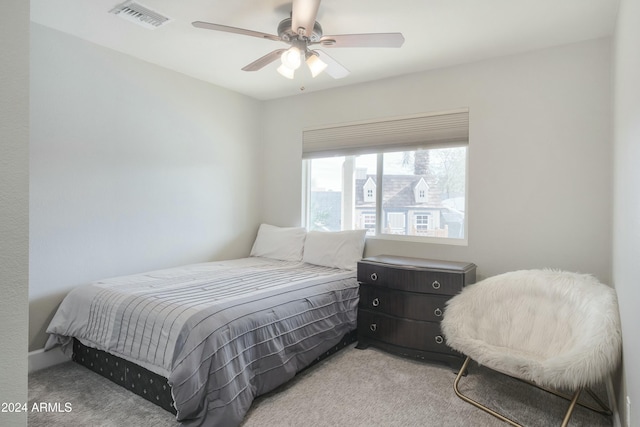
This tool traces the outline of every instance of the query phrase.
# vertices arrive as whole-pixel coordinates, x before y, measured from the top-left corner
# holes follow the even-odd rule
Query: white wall
[[[2,57],[0,64],[0,286],[2,293],[0,301],[0,402],[27,402],[27,315],[26,308],[28,296],[28,208],[29,95],[29,1],[11,0],[3,3],[3,12],[0,16],[0,50]],[[0,413],[0,425],[9,427],[26,425],[26,413],[5,413]]]
[[[469,209],[469,247],[369,241],[366,252],[476,261],[481,277],[517,268],[557,267],[594,273],[604,281],[611,281],[611,232],[613,236],[613,278],[620,300],[626,363],[619,392],[619,409],[624,421],[624,396],[629,395],[636,408],[640,393],[640,373],[633,362],[640,357],[640,344],[633,328],[639,321],[635,304],[640,298],[640,274],[635,266],[640,250],[640,174],[635,164],[640,155],[640,84],[640,63],[636,40],[640,39],[640,5],[632,0],[622,0],[614,51],[614,159],[611,146],[610,57],[609,40],[594,41],[377,82],[267,102],[265,111],[254,101],[35,25],[32,40],[32,119],[31,270],[31,348],[42,347],[44,326],[63,295],[72,287],[92,279],[194,261],[237,256],[247,252],[258,220],[284,225],[300,223],[300,140],[303,127],[468,106],[471,114]],[[2,401],[26,399],[26,239],[27,112],[24,102],[28,92],[26,64],[28,3],[15,0],[3,15],[0,36],[3,51],[0,118],[2,177],[0,187],[3,243],[0,254],[3,293],[0,310],[2,350]],[[270,165],[262,176],[257,154],[265,144],[263,162]],[[3,414],[0,423],[23,422]],[[255,133],[264,117],[264,134]],[[610,227],[612,203],[614,207],[614,227]],[[252,199],[262,188],[263,200]],[[263,179],[263,187],[256,187],[255,179]]]
[[[44,330],[57,306],[67,292],[74,287],[97,279],[190,263],[248,255],[258,224],[258,192],[261,169],[259,158],[259,127],[263,104],[252,99],[138,60],[33,23],[31,42],[30,264],[30,350],[42,348],[46,338]]]
[[[622,387],[619,391],[619,411],[623,418],[622,425],[634,426],[640,424],[640,368],[637,363],[640,358],[640,336],[636,328],[640,321],[640,313],[637,306],[640,299],[640,271],[638,264],[640,257],[640,169],[638,165],[640,157],[640,55],[637,44],[640,39],[640,2],[633,0],[621,0],[614,46],[614,88],[613,92],[614,128],[614,209],[613,280],[618,294],[623,334],[623,357],[624,363]],[[625,397],[630,396],[631,404],[631,421],[625,423],[626,418]]]
[[[291,223],[300,222],[301,184],[301,132],[304,127],[466,107],[470,109],[469,186],[469,243],[468,247],[373,240],[367,242],[366,255],[388,253],[411,256],[476,262],[480,278],[515,269],[549,267],[592,273],[609,283],[611,270],[611,194],[610,39],[588,42],[412,75],[403,77],[267,102],[265,126],[265,163],[269,165],[265,172],[264,221]]]

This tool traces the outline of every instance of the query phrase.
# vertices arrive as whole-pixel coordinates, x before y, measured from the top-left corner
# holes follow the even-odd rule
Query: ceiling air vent
[[[122,18],[149,29],[155,29],[171,21],[170,19],[135,2],[130,0],[115,7],[109,12],[117,15]]]

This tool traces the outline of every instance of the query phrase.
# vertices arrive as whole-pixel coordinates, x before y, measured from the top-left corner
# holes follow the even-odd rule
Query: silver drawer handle
[[[378,278],[377,274],[376,273],[372,273],[371,276],[370,275],[372,281],[376,281]]]
[[[435,337],[435,342],[438,344],[442,344],[444,340],[442,336],[439,335]]]
[[[441,309],[440,308],[436,308],[434,311],[434,315],[438,317],[442,316],[443,313]]]
[[[432,287],[435,289],[439,289],[441,286],[441,285],[437,280],[432,283]]]
[[[373,324],[370,324],[370,330],[374,332],[377,330],[377,325],[375,323],[371,323]]]
[[[378,298],[376,298],[372,301],[372,305],[375,307],[379,306],[380,303]]]

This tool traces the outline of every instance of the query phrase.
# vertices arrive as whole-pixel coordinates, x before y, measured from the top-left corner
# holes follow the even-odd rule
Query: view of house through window
[[[383,153],[352,156],[306,159],[308,174],[307,222],[310,230],[336,231],[350,229],[368,229],[367,235],[394,235],[465,239],[466,154],[467,148],[459,147]]]

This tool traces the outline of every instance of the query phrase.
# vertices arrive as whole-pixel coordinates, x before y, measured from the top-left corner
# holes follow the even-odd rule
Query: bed
[[[89,349],[95,353],[114,356],[112,360],[121,360],[152,375],[146,379],[169,386],[177,420],[186,426],[236,426],[240,424],[255,397],[281,385],[326,352],[340,343],[356,329],[358,294],[355,263],[363,254],[364,232],[306,233],[304,229],[275,227],[262,224],[249,258],[196,264],[103,280],[73,289],[63,301],[47,329],[49,336],[46,349],[61,345],[65,351],[72,351],[75,342],[76,352]]]

